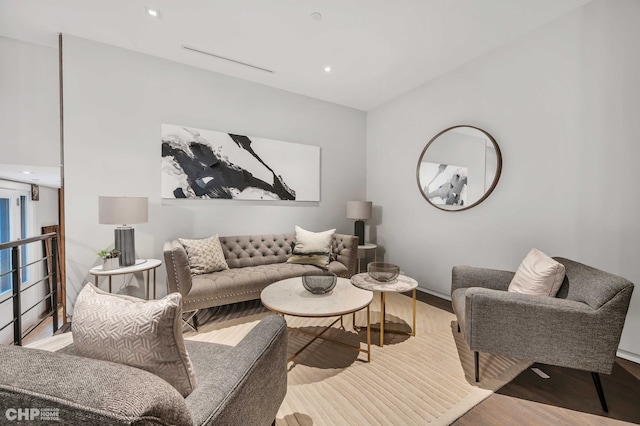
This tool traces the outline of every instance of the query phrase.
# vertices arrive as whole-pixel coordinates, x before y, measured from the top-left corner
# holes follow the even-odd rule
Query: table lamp
[[[99,224],[113,224],[120,225],[115,230],[115,248],[121,252],[119,263],[121,267],[134,265],[136,260],[135,251],[135,240],[134,229],[129,225],[133,224],[146,223],[148,220],[148,201],[147,197],[121,197],[99,196]]]
[[[354,226],[354,235],[358,237],[358,244],[363,246],[364,242],[364,220],[370,218],[372,213],[372,202],[368,201],[348,201],[347,206],[347,218],[352,219],[356,219]]]

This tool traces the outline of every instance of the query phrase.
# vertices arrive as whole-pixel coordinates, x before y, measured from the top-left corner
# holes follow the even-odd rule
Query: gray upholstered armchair
[[[475,356],[475,380],[479,381],[479,352],[491,353],[553,365],[590,371],[604,411],[608,411],[598,373],[611,374],[634,284],[625,279],[568,259],[557,257],[553,259],[564,265],[567,271],[564,280],[556,297],[526,295],[507,291],[514,272],[459,266],[453,267],[451,288],[452,306],[458,320],[458,327]]]

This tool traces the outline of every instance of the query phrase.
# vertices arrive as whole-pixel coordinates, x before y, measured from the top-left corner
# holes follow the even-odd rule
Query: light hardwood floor
[[[609,414],[602,411],[590,373],[582,371],[540,364],[533,364],[549,375],[550,379],[542,379],[529,368],[509,383],[454,422],[455,426],[500,425],[537,426],[544,425],[605,425],[640,424],[640,365],[617,357],[613,374],[600,376],[609,408]],[[52,335],[51,318],[45,321],[25,339],[24,344],[47,337]],[[418,299],[433,306],[452,312],[451,305],[449,301],[418,291]],[[70,329],[67,324],[59,332]]]

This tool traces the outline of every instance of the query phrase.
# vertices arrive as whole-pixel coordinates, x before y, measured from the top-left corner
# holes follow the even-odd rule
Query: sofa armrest
[[[478,287],[506,291],[515,274],[514,272],[499,270],[482,268],[463,265],[459,265],[452,268],[451,294],[457,289],[461,288]]]
[[[177,239],[170,241],[166,241],[163,248],[164,262],[167,272],[167,281],[169,293],[178,292],[184,297],[190,292],[192,285],[192,277],[187,254],[185,249]]]
[[[165,381],[151,373],[129,366],[98,360],[28,348],[4,345],[0,345],[0,410],[4,418],[7,409],[30,408],[57,412],[60,424],[69,425],[85,425],[89,424],[112,425],[146,424],[151,425],[191,425],[192,421],[184,399],[179,392]]]
[[[286,324],[283,318],[277,315],[270,315],[261,321],[234,347],[219,355],[208,351],[191,352],[198,379],[198,387],[185,399],[195,424],[236,425],[269,425],[274,422],[279,408],[286,394],[287,384],[287,349],[288,333]],[[198,365],[207,366],[198,370]]]
[[[511,356],[517,358],[534,360],[538,362],[602,373],[610,374],[618,346],[624,320],[612,320],[613,312],[606,307],[594,309],[581,302],[544,296],[536,296],[498,290],[479,288],[470,288],[465,291],[465,317],[467,340],[471,349],[478,351]]]

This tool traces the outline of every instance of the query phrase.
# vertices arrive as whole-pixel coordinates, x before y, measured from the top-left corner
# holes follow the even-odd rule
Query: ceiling
[[[57,48],[57,34],[61,32],[161,57],[364,111],[372,109],[586,3],[591,0],[249,0],[0,0],[0,35]],[[269,72],[184,49],[183,45],[273,71]],[[146,7],[158,10],[161,17],[153,18],[146,13]],[[324,66],[331,66],[331,72],[324,72]],[[314,11],[322,15],[320,19],[314,18]]]
[[[59,167],[50,167],[26,165],[0,164],[0,179],[5,179],[18,182],[31,183],[49,187],[60,188],[61,184],[61,172]]]
[[[0,36],[57,48],[57,33],[68,34],[164,58],[364,111],[368,111],[587,3],[592,0],[234,0],[0,0]],[[0,164],[0,178],[60,187],[60,173],[58,169]],[[185,49],[183,45],[254,66],[248,66]],[[147,8],[159,10],[159,19],[148,16]]]

